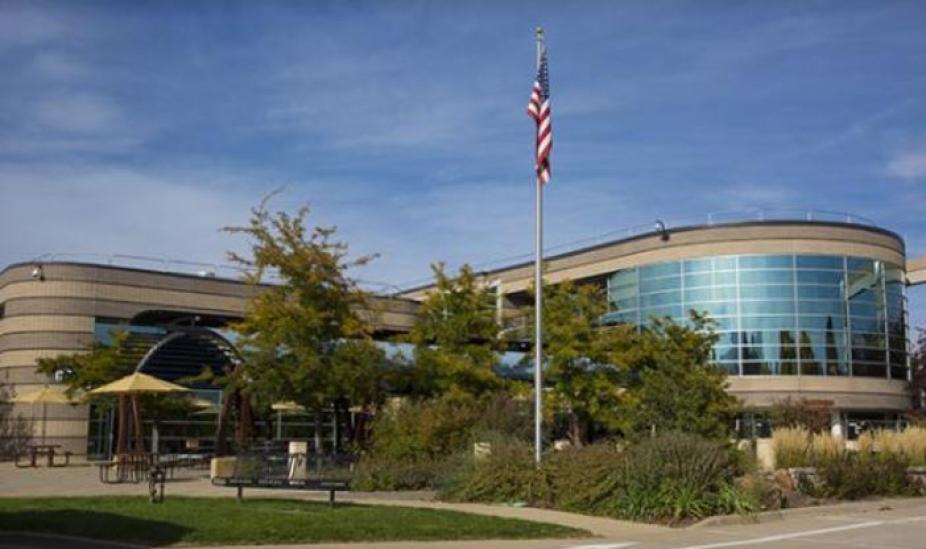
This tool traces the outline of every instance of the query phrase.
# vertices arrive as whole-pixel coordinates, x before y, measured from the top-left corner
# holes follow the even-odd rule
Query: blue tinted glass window
[[[678,262],[668,262],[645,266],[640,268],[639,269],[641,279],[662,277],[669,276],[676,276],[680,274],[681,270],[681,264]]]
[[[681,301],[681,293],[678,291],[670,291],[666,292],[655,293],[642,295],[640,299],[640,304],[641,308],[647,308],[664,305],[680,303]]]
[[[798,285],[816,284],[834,286],[840,287],[844,280],[844,276],[842,271],[820,271],[800,270],[796,272]]]
[[[799,312],[802,314],[808,314],[845,316],[845,304],[841,301],[819,301],[801,300],[799,303]]]
[[[702,287],[723,286],[727,285],[731,286],[736,284],[736,273],[732,271],[725,271],[721,272],[699,273],[685,274],[685,284],[686,288]]]
[[[841,271],[844,267],[844,259],[840,256],[806,256],[800,255],[796,257],[796,267],[799,269],[816,269],[837,270]]]
[[[798,299],[807,299],[816,300],[825,299],[838,300],[842,304],[843,292],[842,286],[801,285],[797,289]]]
[[[780,314],[790,315],[794,315],[794,303],[787,301],[743,301],[740,305],[740,311],[742,315],[782,315]]]
[[[792,316],[758,316],[756,317],[743,317],[741,321],[742,330],[761,330],[794,328],[795,320]]]
[[[612,287],[622,285],[635,284],[637,280],[637,273],[636,269],[629,269],[625,270],[619,271],[611,275],[610,284]]]
[[[791,269],[793,266],[793,256],[789,255],[762,255],[758,256],[739,256],[739,269]]]
[[[668,278],[642,279],[640,282],[640,293],[646,293],[655,292],[676,289],[680,288],[680,277],[666,277]]]
[[[759,270],[755,271],[740,271],[739,278],[741,284],[791,284],[793,280],[793,272],[789,270],[768,271]]]
[[[659,318],[663,317],[678,318],[682,318],[684,315],[681,305],[676,306],[658,307],[641,309],[641,317],[646,318],[656,317]]]
[[[746,300],[792,300],[794,296],[794,288],[790,285],[761,285],[747,286],[745,285],[740,288],[740,298]]]
[[[833,330],[844,330],[846,326],[846,320],[844,316],[830,315],[800,315],[799,320],[800,327],[803,329],[820,331]]]
[[[736,289],[733,285],[728,287],[711,287],[690,289],[686,288],[683,299],[687,302],[722,301],[735,301],[736,297]]]
[[[719,316],[736,315],[736,302],[690,302],[685,304],[687,310],[694,310],[698,312],[706,312],[712,316]]]

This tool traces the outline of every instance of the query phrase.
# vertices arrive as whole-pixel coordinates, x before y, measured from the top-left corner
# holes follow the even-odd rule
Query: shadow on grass
[[[99,540],[138,543],[153,546],[169,545],[181,541],[191,530],[186,527],[168,522],[137,518],[106,512],[63,509],[5,512],[0,512],[0,535],[5,531],[29,532],[81,537]]]

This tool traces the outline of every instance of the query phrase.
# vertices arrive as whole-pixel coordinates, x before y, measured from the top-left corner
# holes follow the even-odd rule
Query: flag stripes
[[[550,153],[552,145],[552,131],[549,86],[549,79],[546,48],[542,46],[539,66],[536,80],[535,80],[527,110],[529,116],[536,121],[536,149],[535,164],[538,183],[543,185],[550,180]]]

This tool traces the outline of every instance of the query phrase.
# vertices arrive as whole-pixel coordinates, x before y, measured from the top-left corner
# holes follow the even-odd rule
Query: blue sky
[[[881,2],[465,2],[20,2],[0,0],[0,265],[50,252],[122,253],[218,262],[236,242],[216,228],[245,220],[248,208],[270,190],[287,185],[276,205],[284,209],[308,202],[318,223],[336,224],[355,252],[382,254],[361,274],[366,279],[403,283],[427,276],[430,261],[481,262],[529,253],[532,245],[531,121],[524,112],[534,70],[533,26],[545,25],[549,44],[554,125],[553,180],[546,194],[547,242],[557,245],[635,225],[702,217],[710,212],[755,208],[813,208],[854,212],[905,236],[911,256],[926,253],[926,2]],[[911,289],[915,319],[926,299]]]

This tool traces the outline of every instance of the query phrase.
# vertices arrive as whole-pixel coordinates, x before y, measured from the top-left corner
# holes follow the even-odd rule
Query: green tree
[[[50,378],[57,377],[67,386],[66,392],[70,398],[81,391],[88,391],[130,374],[134,371],[135,364],[131,359],[127,343],[129,333],[120,330],[112,333],[111,342],[94,341],[86,351],[63,354],[51,357],[37,359],[37,371]]]
[[[673,431],[693,433],[710,438],[723,438],[729,436],[732,422],[739,410],[738,400],[726,392],[726,375],[724,371],[710,364],[710,351],[716,339],[710,320],[704,315],[692,313],[691,326],[684,326],[667,319],[654,318],[640,334],[637,352],[630,366],[633,379],[620,412],[627,423],[628,434],[640,435],[654,431],[662,432]]]
[[[383,397],[382,377],[384,357],[371,338],[372,322],[362,311],[371,311],[369,297],[348,273],[352,269],[366,264],[372,257],[349,258],[347,244],[334,240],[335,229],[323,227],[307,228],[308,208],[302,208],[294,215],[279,211],[271,214],[267,209],[268,196],[253,212],[246,226],[227,227],[225,231],[250,238],[250,256],[229,253],[231,260],[245,268],[248,281],[258,289],[248,304],[244,319],[233,326],[240,335],[239,345],[246,361],[238,373],[228,378],[229,389],[240,392],[261,405],[277,401],[293,401],[318,414],[334,405],[336,413],[351,405],[367,407],[378,404]],[[279,283],[262,286],[261,281],[266,274],[273,274]],[[316,438],[321,425],[317,418]]]
[[[611,430],[621,429],[622,425],[619,409],[622,402],[627,370],[632,361],[637,337],[636,329],[626,325],[603,328],[599,320],[607,311],[606,297],[599,287],[591,285],[577,285],[568,280],[558,284],[547,286],[544,292],[544,334],[545,384],[553,389],[551,397],[546,400],[554,407],[565,411],[569,419],[568,436],[573,445],[580,446],[588,442],[591,429],[595,424]]]
[[[419,397],[444,396],[451,398],[465,398],[485,394],[502,388],[504,384],[495,371],[499,363],[499,353],[502,349],[499,334],[500,328],[495,319],[493,297],[485,286],[479,283],[473,270],[467,265],[463,266],[456,277],[447,276],[442,264],[432,266],[437,283],[421,304],[416,321],[407,339],[414,345],[414,364],[412,388]]]

